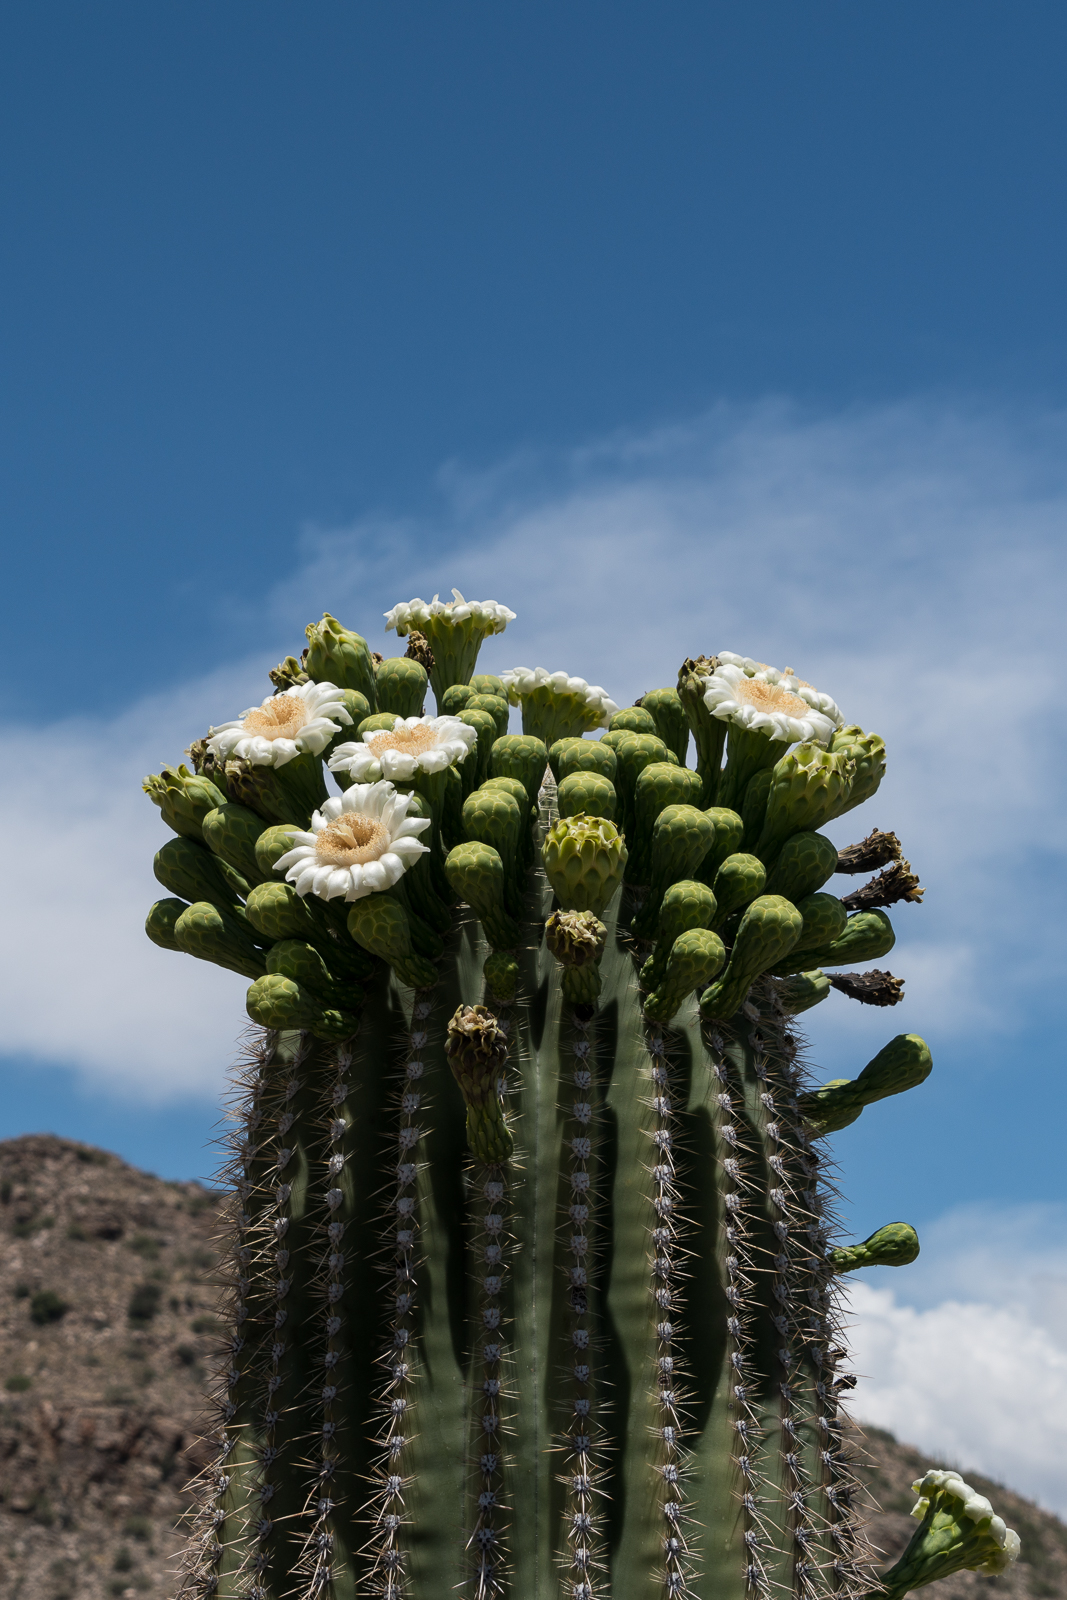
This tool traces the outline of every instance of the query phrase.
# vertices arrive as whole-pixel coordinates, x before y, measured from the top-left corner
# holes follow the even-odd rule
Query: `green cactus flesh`
[[[831,993],[823,968],[884,955],[893,933],[884,910],[850,914],[823,888],[838,854],[815,828],[855,793],[856,773],[878,774],[880,743],[850,727],[840,749],[784,757],[768,740],[734,737],[723,773],[725,725],[708,715],[699,687],[714,657],[687,661],[678,684],[617,715],[603,740],[500,734],[501,679],[471,677],[479,639],[443,622],[428,626],[438,700],[479,733],[469,772],[454,766],[414,777],[407,816],[431,822],[397,879],[335,884],[333,856],[303,898],[277,868],[282,856],[321,848],[303,808],[318,779],[300,773],[288,792],[228,761],[227,788],[175,768],[146,783],[174,834],[157,856],[157,875],[173,896],[152,906],[145,929],[155,943],[243,973],[253,1025],[231,1165],[229,1331],[221,1367],[214,1457],[198,1481],[199,1523],[189,1546],[183,1595],[190,1600],[643,1600],[824,1600],[879,1591],[859,1522],[842,1412],[840,1276],[864,1265],[902,1265],[918,1251],[913,1229],[894,1223],[852,1246],[834,1237],[821,1139],[930,1073],[929,1050],[914,1034],[893,1039],[856,1078],[815,1087],[801,1066],[793,1018]],[[386,719],[413,706],[423,668],[408,657],[383,662],[369,685],[362,641],[329,618],[309,632],[308,675],[376,701]],[[894,1597],[927,1555],[891,1575]],[[683,765],[693,730],[699,771]]]

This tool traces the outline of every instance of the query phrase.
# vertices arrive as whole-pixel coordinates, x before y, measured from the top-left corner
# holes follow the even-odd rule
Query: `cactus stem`
[[[376,1491],[370,1505],[374,1532],[364,1549],[371,1563],[371,1589],[387,1600],[400,1600],[408,1588],[402,1532],[409,1520],[402,1496],[411,1481],[404,1467],[410,1444],[417,1382],[416,1314],[418,1250],[417,1151],[425,1130],[419,1118],[425,1112],[419,1087],[425,1068],[420,1053],[428,1043],[424,1024],[432,1008],[423,991],[416,991],[406,1060],[399,1071],[394,1100],[398,1119],[394,1177],[384,1221],[386,1269],[393,1301],[386,1346],[378,1361],[384,1373],[376,1405],[381,1424],[377,1440],[378,1456],[371,1476]]]
[[[472,1392],[472,1452],[477,1488],[472,1531],[466,1544],[472,1560],[473,1591],[477,1600],[491,1600],[505,1591],[504,1576],[508,1559],[502,1497],[504,1482],[505,1373],[509,1352],[505,1342],[502,1297],[506,1292],[505,1274],[508,1263],[509,1203],[506,1165],[473,1163],[470,1188],[473,1207],[484,1208],[475,1225],[474,1256],[477,1281],[478,1324],[476,1337],[481,1340],[480,1393]]]

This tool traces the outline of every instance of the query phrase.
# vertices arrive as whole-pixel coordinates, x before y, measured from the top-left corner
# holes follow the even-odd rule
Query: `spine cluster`
[[[502,1402],[506,1357],[504,1295],[509,1230],[508,1193],[504,1166],[495,1165],[476,1168],[475,1190],[480,1190],[482,1213],[475,1247],[481,1259],[478,1265],[478,1317],[481,1341],[480,1396],[474,1395],[475,1429],[474,1450],[478,1485],[474,1525],[470,1541],[474,1570],[474,1591],[478,1600],[486,1600],[502,1591],[502,1576],[507,1560],[501,1499],[504,1471]]]

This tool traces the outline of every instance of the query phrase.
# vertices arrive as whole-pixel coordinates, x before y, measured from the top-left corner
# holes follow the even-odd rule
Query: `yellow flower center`
[[[348,812],[341,815],[326,825],[316,838],[316,856],[321,864],[344,867],[362,864],[379,859],[390,847],[392,842],[389,832],[378,819],[358,813]]]
[[[781,713],[798,718],[806,717],[811,709],[800,697],[780,687],[758,679],[743,678],[733,686],[733,695],[740,703],[750,705],[759,712],[768,714]]]
[[[401,728],[393,732],[382,731],[365,736],[365,742],[377,758],[387,751],[392,750],[416,757],[422,753],[435,747],[437,743],[437,734],[433,728],[424,723],[411,728]]]
[[[281,738],[293,740],[310,719],[306,703],[300,696],[289,694],[280,694],[266,698],[260,707],[252,710],[245,717],[242,725],[248,732],[271,741]]]

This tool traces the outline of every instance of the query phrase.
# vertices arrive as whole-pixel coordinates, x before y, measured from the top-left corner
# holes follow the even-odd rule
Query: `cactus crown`
[[[854,1078],[816,1088],[801,1064],[795,1016],[839,993],[863,1003],[895,1005],[903,985],[889,973],[834,970],[885,956],[894,941],[886,906],[922,897],[895,835],[875,833],[840,855],[820,829],[876,791],[885,749],[799,676],[728,652],[686,658],[677,682],[622,710],[586,680],[538,668],[476,674],[479,649],[514,613],[454,592],[452,602],[412,600],[387,613],[408,654],[383,659],[329,613],[271,676],[278,693],[191,745],[195,769],[167,768],[144,785],[174,835],[154,861],[167,896],[151,908],[145,930],[156,943],[243,974],[253,1032],[230,1162],[232,1273],[213,1462],[203,1475],[184,1593],[235,1600],[614,1599],[902,1593],[945,1571],[1011,1560],[1018,1542],[950,1473],[923,1479],[919,1533],[894,1570],[876,1578],[863,1539],[840,1405],[847,1375],[835,1286],[842,1273],[914,1259],[915,1230],[892,1222],[858,1245],[836,1241],[821,1141],[882,1098],[921,1085],[931,1066],[923,1040],[901,1034]],[[842,899],[826,887],[833,873],[884,873]],[[522,734],[508,732],[509,702],[521,709]]]

